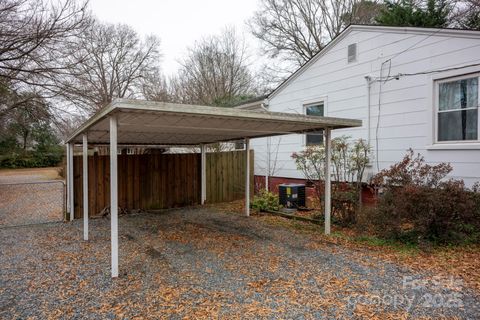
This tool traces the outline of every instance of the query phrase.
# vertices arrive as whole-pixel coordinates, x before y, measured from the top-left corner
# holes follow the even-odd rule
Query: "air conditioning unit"
[[[279,190],[279,203],[285,208],[289,209],[293,209],[304,208],[306,205],[306,201],[305,184],[281,184],[278,186]]]

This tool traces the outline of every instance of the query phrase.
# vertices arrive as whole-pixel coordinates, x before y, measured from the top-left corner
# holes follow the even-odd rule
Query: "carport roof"
[[[340,128],[357,127],[363,125],[360,120],[302,115],[298,114],[245,110],[234,108],[227,108],[192,105],[124,99],[117,99],[96,114],[83,124],[66,140],[70,143],[81,143],[83,134],[87,133],[89,144],[108,144],[110,140],[109,131],[109,116],[116,116],[118,124],[118,144],[123,145],[194,145],[237,140],[245,138],[254,138],[295,133],[303,133],[316,131],[326,128],[336,129]]]

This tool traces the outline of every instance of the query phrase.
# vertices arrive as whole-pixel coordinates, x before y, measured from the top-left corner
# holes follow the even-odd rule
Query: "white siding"
[[[385,60],[392,58],[390,74],[393,75],[456,67],[480,62],[480,33],[473,37],[432,34],[428,35],[411,32],[403,32],[400,27],[397,32],[387,32],[380,30],[352,30],[319,58],[274,95],[269,102],[269,111],[304,113],[303,104],[325,99],[325,116],[361,119],[364,123],[362,128],[334,130],[332,136],[348,135],[355,139],[360,138],[367,139],[367,87],[366,76],[379,77],[380,67]],[[463,74],[467,72],[480,72],[480,66],[471,68],[426,75],[407,76],[382,84],[378,137],[376,131],[379,104],[379,82],[373,83],[371,87],[370,126],[371,144],[374,149],[378,139],[378,162],[380,169],[385,168],[402,159],[406,151],[410,147],[424,155],[428,163],[449,162],[455,167],[451,177],[464,179],[468,185],[480,179],[480,144],[473,146],[474,150],[432,150],[434,117],[433,83],[436,78]],[[302,178],[302,174],[296,170],[291,154],[304,148],[304,135],[292,135],[281,137],[275,176],[298,178]],[[255,174],[263,176],[266,172],[266,139],[256,139],[251,141],[255,152]],[[357,42],[357,62],[347,63],[347,45]],[[276,149],[277,138],[272,138],[271,149]],[[376,172],[376,160],[370,169],[370,174]],[[384,76],[388,73],[389,65],[385,63]],[[275,158],[275,150],[271,150],[271,159]]]

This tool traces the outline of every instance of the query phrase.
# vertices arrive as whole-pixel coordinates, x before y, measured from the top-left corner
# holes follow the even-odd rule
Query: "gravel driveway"
[[[321,319],[344,318],[393,319],[443,316],[452,318],[475,319],[480,313],[480,298],[457,282],[436,278],[431,274],[418,274],[371,257],[365,252],[352,251],[336,245],[318,245],[308,236],[286,228],[269,224],[263,217],[246,218],[236,214],[227,214],[211,208],[168,210],[161,214],[144,213],[119,217],[120,246],[120,278],[113,280],[109,277],[110,255],[109,220],[99,219],[90,221],[90,242],[82,241],[82,221],[2,229],[0,233],[0,319],[25,318],[97,319],[174,318],[242,318]]]

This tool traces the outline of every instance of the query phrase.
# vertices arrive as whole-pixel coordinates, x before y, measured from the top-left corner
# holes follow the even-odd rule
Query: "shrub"
[[[291,155],[295,162],[297,169],[302,172],[308,184],[312,185],[314,189],[317,200],[319,204],[323,203],[324,178],[325,156],[325,151],[323,146],[310,146],[297,153],[296,152]]]
[[[467,189],[462,180],[446,180],[446,176],[453,170],[449,164],[428,165],[422,156],[416,155],[410,150],[401,162],[394,165],[389,169],[383,170],[372,179],[384,190],[372,215],[372,221],[378,234],[387,238],[394,238],[409,242],[418,242],[424,240],[442,244],[480,241],[480,193]]]
[[[335,222],[341,225],[346,226],[351,224],[356,221],[356,213],[358,209],[359,199],[359,193],[355,185],[350,183],[336,183],[332,185],[332,215]]]
[[[264,189],[261,189],[258,196],[257,194],[252,201],[252,207],[262,212],[270,210],[274,211],[278,211],[280,208],[278,195],[275,194]]]
[[[0,168],[25,168],[42,167],[46,167],[57,166],[62,159],[62,153],[49,153],[43,154],[35,153],[23,155],[11,154],[4,156],[0,159]]]
[[[332,139],[332,180],[337,182],[332,184],[332,201],[333,213],[332,217],[336,221],[342,224],[349,224],[355,221],[355,213],[361,205],[361,199],[360,195],[365,168],[369,161],[370,147],[363,139],[356,140],[355,142],[351,143],[348,136],[343,136]],[[297,169],[301,171],[308,182],[314,186],[316,196],[319,204],[323,203],[324,191],[325,167],[325,151],[324,146],[310,146],[297,153],[293,153],[291,157],[294,159]]]

